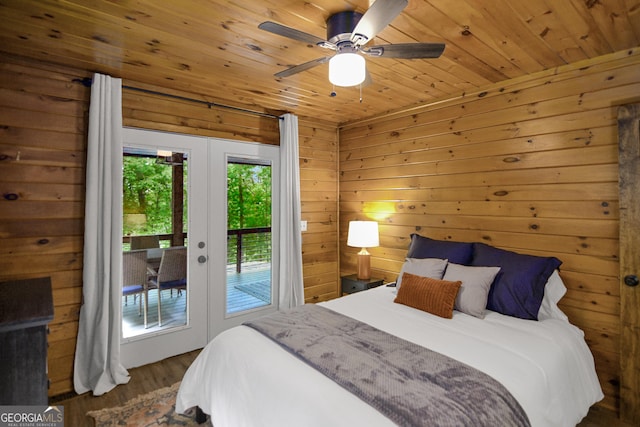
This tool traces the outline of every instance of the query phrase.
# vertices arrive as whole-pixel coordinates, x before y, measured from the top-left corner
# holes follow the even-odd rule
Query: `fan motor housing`
[[[330,16],[326,21],[327,29],[327,40],[332,43],[337,45],[338,43],[346,40],[350,40],[353,31],[363,15],[363,14],[353,11],[343,11]]]

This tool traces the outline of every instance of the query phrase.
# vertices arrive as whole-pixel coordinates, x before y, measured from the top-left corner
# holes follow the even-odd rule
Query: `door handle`
[[[628,286],[632,287],[637,286],[640,282],[638,276],[634,275],[628,275],[624,277],[624,283]]]
[[[203,264],[204,263],[207,261],[207,257],[203,255],[200,255],[197,259],[199,263]]]

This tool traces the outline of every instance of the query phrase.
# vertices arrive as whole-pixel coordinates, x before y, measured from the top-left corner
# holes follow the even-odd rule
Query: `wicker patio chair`
[[[144,309],[144,319],[145,329],[147,325],[148,288],[147,281],[147,254],[146,250],[123,252],[123,276],[122,293],[125,298],[125,306],[126,304],[126,299],[129,295],[133,295],[135,305],[135,296],[140,295],[139,308],[139,316]],[[144,305],[142,300],[144,295]]]
[[[162,257],[158,271],[157,277],[151,280],[152,286],[158,287],[158,320],[159,326],[162,326],[162,291],[175,289],[182,290],[186,290],[187,284],[187,249],[184,247],[176,247],[174,248],[168,248],[163,251]]]

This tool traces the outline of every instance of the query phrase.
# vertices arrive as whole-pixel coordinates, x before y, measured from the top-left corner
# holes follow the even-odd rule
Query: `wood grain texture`
[[[28,62],[3,59],[0,69],[2,94],[0,103],[7,114],[3,114],[0,135],[1,167],[0,190],[4,197],[0,205],[0,234],[2,238],[0,262],[3,270],[2,277],[19,279],[50,275],[53,289],[54,318],[50,325],[48,367],[51,384],[49,395],[58,394],[72,389],[73,357],[82,289],[82,234],[84,218],[84,200],[85,124],[88,108],[88,89],[71,82],[73,78],[82,77],[86,74],[52,65],[35,66]]]
[[[72,391],[73,360],[82,292],[82,266],[86,135],[89,89],[74,81],[90,76],[89,72],[2,55],[0,87],[0,108],[11,114],[2,115],[0,126],[0,193],[3,197],[0,202],[0,278],[4,280],[51,275],[54,292],[55,317],[51,325],[49,368],[51,383],[50,396]],[[338,256],[337,128],[333,123],[300,117],[299,121],[302,215],[309,222],[303,245],[305,298],[311,301],[331,300],[339,295]],[[279,144],[278,120],[135,91],[123,90],[123,125],[269,144]],[[198,99],[201,95],[172,91],[174,95]],[[155,86],[138,84],[146,89],[157,90]]]
[[[640,46],[640,19],[637,5],[630,1],[602,2],[574,0],[562,1],[493,0],[489,3],[479,0],[410,0],[406,9],[378,34],[371,44],[426,42],[443,42],[447,46],[441,58],[426,60],[404,60],[367,57],[367,68],[373,82],[364,88],[362,103],[358,88],[338,88],[336,98],[329,95],[334,89],[328,81],[326,64],[287,78],[275,78],[274,74],[291,66],[329,55],[331,51],[259,30],[258,24],[269,19],[325,39],[327,17],[345,10],[367,11],[368,0],[317,0],[298,2],[283,0],[256,0],[249,2],[189,0],[162,3],[152,0],[129,2],[72,0],[24,0],[7,2],[0,7],[0,51],[99,72],[168,89],[200,94],[210,100],[221,100],[262,110],[294,112],[300,116],[316,117],[335,123],[361,119],[407,106],[458,96],[463,91],[469,93],[493,83],[525,77],[545,70]]]
[[[130,378],[129,382],[118,386],[111,391],[100,396],[93,396],[90,392],[79,395],[73,393],[59,394],[50,400],[51,404],[64,406],[65,426],[94,426],[94,419],[86,415],[88,411],[119,406],[138,396],[161,388],[170,386],[182,379],[187,369],[201,351],[197,350],[160,361],[155,363],[135,368],[129,370]]]
[[[622,354],[638,354],[640,350],[640,287],[637,282],[640,275],[640,253],[637,236],[640,225],[640,183],[638,179],[640,175],[640,103],[620,106],[618,112],[619,156],[620,227],[620,287],[621,305],[620,310],[621,350]],[[620,411],[622,420],[640,425],[640,361],[638,357],[621,358],[621,400]],[[635,278],[635,285],[626,281]]]
[[[617,107],[640,97],[636,81],[640,71],[640,55],[636,54],[619,57],[600,58],[580,67],[570,65],[556,69],[552,75],[544,71],[525,78],[511,79],[480,92],[345,124],[340,126],[340,267],[343,275],[355,270],[355,250],[345,245],[348,220],[374,219],[380,223],[380,247],[372,248],[372,274],[390,281],[395,279],[405,256],[410,232],[415,232],[435,239],[459,241],[479,241],[518,252],[544,256],[552,255],[562,260],[561,274],[569,290],[560,305],[572,322],[585,331],[585,337],[595,356],[598,375],[606,396],[601,405],[615,411],[620,404],[620,360],[628,359],[620,353],[624,343],[619,316],[624,305],[618,282],[620,263],[619,242],[621,207],[618,197]],[[638,354],[632,347],[625,354]]]
[[[364,88],[362,103],[357,88],[342,89],[332,98],[325,65],[284,80],[272,76],[287,67],[325,55],[327,51],[257,30],[258,23],[269,19],[324,38],[326,17],[349,8],[364,13],[368,1],[316,0],[305,2],[262,0],[247,2],[188,0],[172,3],[143,0],[137,2],[25,0],[0,4],[0,195],[1,278],[20,278],[47,273],[56,291],[58,315],[51,339],[56,379],[50,393],[57,394],[71,389],[72,349],[77,327],[74,312],[81,287],[84,163],[89,90],[76,82],[97,71],[120,77],[132,86],[275,114],[289,111],[299,115],[303,216],[310,228],[303,236],[305,295],[309,302],[337,296],[339,271],[353,272],[352,250],[344,246],[346,220],[370,217],[381,220],[382,246],[374,250],[374,267],[390,281],[399,269],[410,232],[416,231],[442,239],[481,241],[533,254],[555,254],[564,261],[563,276],[570,289],[560,305],[583,330],[594,353],[608,409],[619,406],[622,295],[619,286],[619,219],[616,109],[620,105],[638,102],[640,10],[634,2],[552,1],[410,0],[408,6],[373,43],[446,42],[446,51],[438,60],[397,60],[368,58],[367,66],[374,83]],[[124,90],[125,124],[131,126],[277,145],[278,131],[274,120]]]

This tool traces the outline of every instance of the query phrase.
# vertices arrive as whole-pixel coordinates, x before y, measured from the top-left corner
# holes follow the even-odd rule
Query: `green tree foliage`
[[[123,156],[123,208],[124,218],[123,235],[171,234],[172,206],[172,169],[170,165],[156,163],[155,157]],[[271,166],[229,163],[227,171],[228,205],[228,228],[233,229],[267,227],[271,226]],[[187,175],[188,161],[185,161],[184,195],[187,201]],[[187,226],[187,206],[185,202],[185,229]]]
[[[227,169],[227,184],[228,202],[227,206],[228,218],[228,229],[236,229],[262,227],[271,227],[271,166],[229,163]]]
[[[172,166],[164,164],[157,164],[155,158],[144,157],[124,156],[123,161],[123,211],[124,215],[123,230],[123,235],[136,235],[167,234],[172,232]],[[186,176],[185,171],[185,200],[187,195]],[[185,219],[187,207],[185,203]]]

